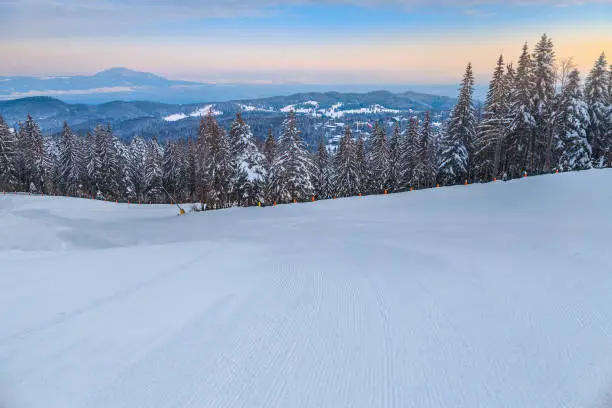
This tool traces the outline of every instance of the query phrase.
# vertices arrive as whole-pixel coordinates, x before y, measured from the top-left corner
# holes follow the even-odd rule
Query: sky
[[[169,78],[214,82],[345,84],[446,84],[459,82],[467,62],[472,62],[477,82],[486,84],[500,52],[509,60],[516,60],[525,40],[532,46],[544,32],[553,39],[558,60],[572,56],[581,72],[587,71],[602,51],[612,55],[612,0],[586,1],[533,0],[529,1],[495,0],[452,1],[448,0],[97,0],[0,0],[0,75],[32,75],[37,76],[91,74],[112,67],[120,66],[159,74]]]

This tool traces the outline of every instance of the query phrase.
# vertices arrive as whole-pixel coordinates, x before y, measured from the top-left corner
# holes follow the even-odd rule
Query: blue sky
[[[463,67],[469,61],[473,61],[478,81],[484,81],[489,74],[499,53],[504,53],[509,60],[515,59],[523,42],[534,43],[544,31],[556,41],[558,58],[573,56],[581,70],[586,70],[602,50],[612,54],[612,0],[588,1],[560,1],[536,0],[519,2],[491,0],[463,2],[443,0],[291,0],[282,2],[274,0],[88,0],[0,0],[0,51],[9,61],[0,66],[0,75],[57,75],[95,72],[115,65],[159,73],[170,77],[220,82],[395,83],[449,83],[460,77]]]

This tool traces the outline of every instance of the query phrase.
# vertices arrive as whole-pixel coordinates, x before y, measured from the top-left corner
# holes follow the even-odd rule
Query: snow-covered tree
[[[278,148],[276,140],[272,133],[272,129],[270,128],[264,145],[263,152],[265,157],[266,169],[269,171],[277,156],[278,152]]]
[[[535,143],[536,170],[539,172],[547,172],[551,170],[551,166],[553,159],[553,152],[555,120],[556,105],[555,90],[556,73],[555,66],[555,55],[552,41],[545,33],[536,45],[533,56],[534,74],[534,97]]]
[[[169,141],[164,150],[162,160],[163,186],[176,200],[180,200],[184,195],[181,191],[185,189],[186,185],[187,174],[185,172],[184,164],[185,160],[183,147],[179,141]]]
[[[528,48],[527,43],[523,47],[523,51],[519,59],[512,91],[510,114],[511,120],[510,148],[508,153],[510,164],[508,169],[509,173],[512,177],[517,177],[524,171],[533,172],[536,168],[537,162],[535,152],[535,128],[536,122],[534,116],[534,95],[535,83],[533,71],[533,63]]]
[[[369,176],[370,186],[369,191],[375,194],[381,193],[386,189],[390,188],[390,172],[389,147],[387,141],[386,131],[384,126],[376,122],[373,130],[372,141],[368,159],[370,172]]]
[[[367,191],[368,181],[368,173],[369,173],[364,140],[361,134],[357,139],[355,146],[355,151],[356,171],[358,182],[358,193],[364,193]]]
[[[20,174],[20,180],[26,191],[35,192],[45,192],[48,177],[47,170],[50,166],[48,157],[45,150],[44,140],[38,124],[28,115],[25,123],[20,123],[20,127],[18,135],[18,147],[19,151],[18,162],[18,170]]]
[[[18,183],[16,166],[15,165],[17,150],[17,142],[15,136],[9,128],[1,115],[0,116],[0,190],[12,190],[16,188]]]
[[[270,194],[275,201],[284,202],[289,202],[295,200],[304,200],[311,196],[314,191],[314,187],[312,181],[312,176],[314,169],[314,165],[310,154],[307,150],[297,128],[295,120],[295,116],[294,112],[290,112],[288,117],[283,124],[283,130],[279,142],[279,154],[271,168],[269,182]]]
[[[145,170],[145,184],[146,196],[149,201],[157,202],[163,199],[166,195],[162,188],[163,184],[163,175],[162,164],[163,150],[156,138],[154,138],[146,142],[146,151],[144,168]]]
[[[59,184],[62,191],[70,195],[75,195],[79,193],[80,189],[79,187],[81,179],[81,164],[83,157],[77,137],[69,126],[67,122],[64,122],[61,138],[59,144],[59,155],[58,172]]]
[[[602,53],[595,63],[586,80],[584,92],[585,100],[588,106],[589,118],[589,127],[587,132],[587,136],[592,149],[592,156],[593,166],[598,168],[605,167],[612,165],[608,160],[608,156],[612,151],[612,138],[608,137],[609,131],[609,105],[608,84],[609,78],[607,70],[607,61],[604,53]]]
[[[347,126],[344,134],[340,140],[339,146],[334,158],[334,186],[335,196],[345,197],[357,195],[360,191],[359,169],[358,168],[357,148],[349,127]]]
[[[315,170],[313,177],[314,188],[316,196],[321,199],[330,198],[332,187],[332,170],[330,156],[323,139],[321,139],[318,146],[317,151],[314,158]]]
[[[410,118],[409,125],[403,140],[401,163],[402,163],[402,183],[404,187],[409,187],[415,185],[415,172],[417,165],[419,162],[420,140],[419,136],[418,121],[414,116]]]
[[[431,130],[429,110],[426,114],[420,129],[419,140],[418,161],[415,172],[415,183],[418,188],[425,187],[425,188],[434,186],[436,176],[436,165],[434,147],[434,143]]]
[[[558,121],[559,137],[560,146],[557,147],[561,152],[558,167],[564,170],[582,170],[591,168],[591,147],[587,139],[587,131],[589,123],[588,107],[584,101],[580,85],[580,79],[578,71],[574,69],[568,76],[566,83],[562,91],[560,99],[560,109]]]
[[[473,93],[474,80],[471,63],[468,63],[461,86],[458,101],[453,109],[447,126],[443,134],[440,157],[439,177],[442,183],[449,185],[460,183],[471,177],[471,170],[474,140],[476,136],[476,121],[472,99]]]
[[[510,117],[510,87],[512,83],[506,72],[503,56],[500,55],[490,84],[486,99],[483,116],[478,129],[475,151],[475,161],[474,172],[477,179],[490,180],[495,177],[499,177],[504,170],[505,152],[507,145],[506,140],[509,133]]]
[[[213,112],[209,112],[204,120],[203,132],[202,135],[204,143],[203,148],[203,161],[204,179],[206,183],[206,191],[205,195],[207,208],[213,209],[228,207],[231,190],[231,182],[233,177],[234,165],[228,138],[225,132],[219,125],[212,113]]]
[[[97,197],[104,199],[119,199],[121,195],[121,190],[120,186],[121,180],[121,173],[118,160],[118,154],[110,126],[105,127],[99,124],[94,130],[94,136],[96,148],[95,153],[97,156],[99,166],[96,170],[95,176],[96,178],[95,183],[98,188]]]
[[[131,141],[129,147],[129,160],[128,165],[131,182],[134,190],[134,195],[136,200],[141,201],[145,200],[146,186],[146,166],[147,144],[145,140],[140,136],[136,136]]]
[[[257,148],[252,132],[248,124],[245,123],[240,113],[238,113],[231,127],[229,139],[234,168],[233,175],[233,192],[235,199],[242,205],[253,205],[264,199],[263,191],[266,175],[266,158]]]
[[[389,181],[390,189],[396,191],[400,190],[405,187],[403,180],[403,169],[404,169],[402,160],[404,144],[404,139],[401,134],[398,123],[396,124],[389,142]]]

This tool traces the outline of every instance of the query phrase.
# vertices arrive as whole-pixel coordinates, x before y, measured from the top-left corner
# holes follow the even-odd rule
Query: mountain
[[[70,103],[100,104],[116,100],[150,100],[176,104],[197,103],[203,101],[225,101],[243,99],[255,99],[300,93],[337,91],[347,93],[362,93],[385,89],[394,92],[403,92],[407,89],[423,93],[454,97],[457,93],[456,85],[430,85],[416,84],[411,86],[392,84],[381,85],[311,84],[248,84],[244,83],[226,84],[215,84],[167,79],[161,76],[146,72],[140,72],[124,68],[112,68],[92,75],[53,77],[0,76],[0,100],[10,100],[24,97],[43,96],[55,97]]]
[[[110,123],[117,134],[127,138],[137,134],[147,137],[156,136],[163,139],[194,135],[197,130],[199,118],[210,110],[214,112],[222,126],[228,127],[239,110],[251,126],[256,136],[263,138],[270,127],[276,132],[289,111],[294,110],[297,114],[300,127],[307,142],[313,144],[321,138],[328,140],[336,138],[343,133],[343,128],[347,125],[365,133],[376,119],[390,127],[399,122],[404,127],[411,116],[420,115],[426,111],[432,112],[435,124],[441,122],[455,103],[454,98],[410,92],[394,93],[387,91],[376,91],[367,93],[312,92],[266,98],[190,104],[169,104],[147,101],[114,101],[96,105],[70,104],[51,97],[32,97],[0,102],[0,113],[13,128],[29,114],[39,123],[43,131],[52,134],[60,131],[64,121],[68,122],[73,129],[81,133],[93,128],[97,123]],[[150,78],[155,81],[160,79]]]

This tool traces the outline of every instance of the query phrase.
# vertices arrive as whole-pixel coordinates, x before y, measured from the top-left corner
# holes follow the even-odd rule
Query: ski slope
[[[601,170],[536,177],[512,181],[262,208],[233,209],[180,216],[172,206],[136,206],[67,198],[0,195],[0,408],[168,408],[225,407],[307,408],[318,407],[513,408],[612,407],[612,170]]]

